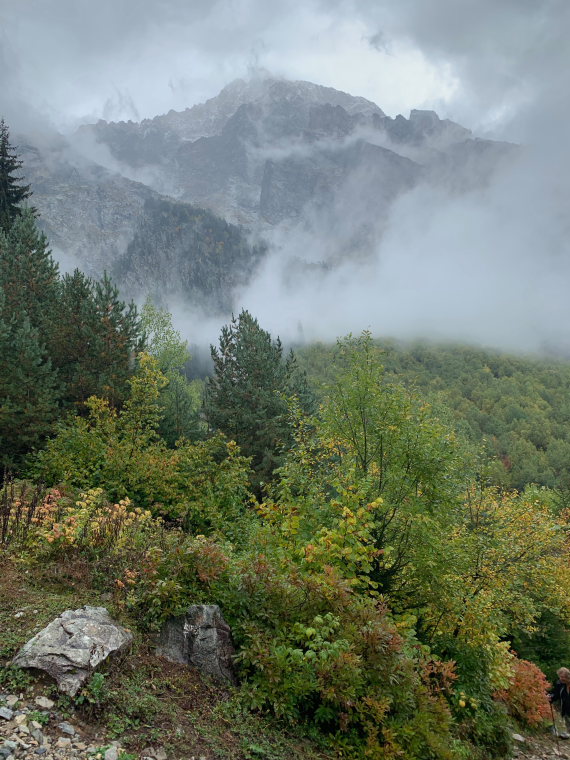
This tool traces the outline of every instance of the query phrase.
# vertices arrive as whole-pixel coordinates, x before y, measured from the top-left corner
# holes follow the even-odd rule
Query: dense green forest
[[[0,510],[0,560],[7,576],[24,568],[41,588],[72,583],[76,593],[103,596],[134,631],[151,638],[166,618],[197,602],[218,603],[232,628],[239,682],[230,698],[242,714],[265,719],[308,738],[307,757],[452,760],[508,757],[513,729],[540,730],[550,714],[545,691],[556,667],[570,660],[568,547],[566,392],[570,375],[567,365],[514,358],[470,348],[378,345],[368,332],[339,339],[335,347],[313,346],[291,354],[245,310],[231,320],[212,349],[213,371],[204,383],[186,380],[187,347],[167,313],[148,302],[141,311],[122,302],[109,278],[94,282],[78,272],[61,277],[31,210],[22,207],[30,192],[18,175],[20,164],[4,124],[0,134],[0,326],[3,366],[0,381],[0,449],[5,470]],[[103,717],[108,711],[100,685],[82,693],[75,707]],[[1,650],[0,683],[22,683],[7,663],[19,641],[17,632]],[[122,721],[125,732],[146,730],[134,707]]]
[[[377,340],[386,374],[417,392],[436,407],[455,429],[478,449],[483,450],[492,462],[486,469],[497,485],[521,490],[531,483],[557,489],[564,495],[570,486],[570,362],[532,357],[518,357],[485,349],[455,345],[408,344]],[[334,373],[335,346],[317,344],[299,349],[298,361],[306,371],[315,389],[324,386]]]

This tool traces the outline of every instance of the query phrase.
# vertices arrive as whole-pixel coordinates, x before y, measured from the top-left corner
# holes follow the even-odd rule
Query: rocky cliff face
[[[246,233],[257,240],[308,227],[316,237],[322,229],[333,239],[330,262],[349,256],[365,256],[371,239],[379,235],[394,200],[421,181],[450,184],[459,191],[484,183],[499,161],[510,154],[511,146],[472,138],[468,130],[429,111],[412,111],[409,118],[389,118],[371,101],[310,83],[267,79],[248,82],[237,80],[208,102],[138,123],[104,123],[84,126],[70,139],[42,151],[28,146],[23,155],[45,228],[53,244],[93,275],[109,268],[136,294],[146,290],[180,293],[181,288],[195,298],[208,297],[221,307],[231,301],[231,289],[247,279],[263,255],[263,248],[248,243]],[[215,222],[212,213],[245,230]],[[343,218],[342,235],[330,236]]]
[[[151,293],[156,301],[166,304],[174,297],[190,301],[211,311],[232,309],[232,290],[246,282],[264,252],[263,246],[250,243],[246,232],[203,209],[160,195],[144,184],[112,172],[80,155],[62,138],[40,149],[21,141],[19,149],[25,162],[26,174],[34,189],[34,203],[40,214],[39,222],[64,269],[78,267],[96,279],[106,270],[119,283],[125,296],[141,300]]]
[[[485,150],[505,152],[505,145],[472,139],[470,131],[448,120],[440,120],[435,112],[412,110],[409,120],[401,116],[391,119],[370,101],[306,82],[289,82],[270,79],[248,83],[237,81],[225,88],[218,97],[180,113],[172,113],[139,123],[99,123],[80,129],[80,140],[104,146],[123,173],[135,178],[142,169],[154,170],[149,185],[159,192],[169,185],[169,192],[184,201],[204,206],[230,221],[261,230],[286,220],[297,221],[310,206],[324,206],[347,185],[353,186],[352,175],[361,174],[363,163],[370,161],[368,181],[383,208],[374,210],[374,216],[428,170],[435,176],[443,169],[461,172],[476,142],[482,154]],[[477,182],[491,168],[491,164],[477,171]]]

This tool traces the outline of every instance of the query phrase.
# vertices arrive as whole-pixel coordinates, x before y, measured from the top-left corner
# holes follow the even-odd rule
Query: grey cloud
[[[531,131],[520,125],[523,116],[530,118],[539,109],[552,105],[567,91],[570,83],[570,49],[567,43],[567,34],[570,27],[570,5],[564,0],[415,0],[399,0],[398,4],[386,0],[352,0],[351,10],[373,28],[381,29],[382,38],[407,38],[432,60],[450,63],[462,82],[462,100],[455,105],[456,115],[473,125],[481,120],[481,115],[512,106],[511,119],[503,117],[512,138],[515,129],[523,139],[530,137]],[[344,1],[339,7],[346,9]]]
[[[271,62],[285,77],[305,58],[313,64],[327,35],[339,24],[359,20],[368,31],[364,36],[379,53],[390,52],[395,41],[408,41],[436,65],[449,65],[462,84],[446,115],[472,125],[493,125],[498,131],[511,116],[516,118],[517,137],[527,139],[538,103],[553,104],[554,96],[569,84],[569,57],[566,33],[570,25],[570,4],[563,0],[390,0],[312,0],[269,3],[258,0],[104,0],[27,0],[21,3],[5,3],[0,10],[4,56],[13,66],[3,69],[3,77],[37,107],[55,117],[72,101],[78,101],[72,117],[101,115],[104,103],[114,102],[113,115],[121,113],[115,90],[133,104],[125,103],[125,115],[151,116],[170,107],[181,108],[214,94],[230,79]],[[312,19],[316,28],[312,46],[298,34]],[[323,80],[329,75],[325,69],[331,62],[323,60]]]

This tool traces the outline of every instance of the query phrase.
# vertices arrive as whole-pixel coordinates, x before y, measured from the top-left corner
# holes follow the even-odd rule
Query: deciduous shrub
[[[162,413],[159,403],[160,392],[167,381],[152,357],[141,353],[137,374],[130,379],[131,394],[123,409],[117,413],[105,400],[92,397],[86,402],[88,417],[73,417],[59,425],[56,435],[38,456],[35,467],[36,474],[50,485],[62,484],[84,491],[100,487],[111,501],[118,502],[127,498],[143,509],[150,509],[154,515],[159,516],[190,531],[227,534],[237,542],[246,536],[248,489],[249,460],[241,456],[237,446],[220,435],[194,444],[182,440],[176,449],[169,449],[157,432]]]
[[[496,697],[506,705],[509,712],[515,719],[524,725],[535,729],[550,718],[550,708],[546,693],[550,686],[545,676],[537,665],[528,661],[514,658],[513,662],[514,668],[514,675],[508,687],[497,692]]]

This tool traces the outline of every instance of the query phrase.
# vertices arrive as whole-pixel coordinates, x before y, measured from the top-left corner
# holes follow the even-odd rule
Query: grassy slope
[[[332,757],[307,740],[283,729],[271,721],[242,710],[229,692],[201,679],[197,672],[154,656],[152,644],[148,636],[135,632],[135,643],[130,654],[107,670],[99,702],[76,704],[66,697],[58,698],[58,709],[84,730],[89,741],[101,745],[116,738],[131,752],[137,752],[149,745],[165,747],[169,758],[205,757],[209,760],[220,758],[228,760],[282,760],[301,757],[310,760],[325,760]],[[24,569],[22,564],[0,552],[0,692],[47,693],[56,700],[59,696],[53,684],[33,679],[27,673],[6,668],[10,658],[21,645],[65,609],[74,609],[86,604],[105,605],[118,619],[122,617],[109,598],[99,596],[85,584],[80,569],[74,568],[64,577],[53,577],[51,568]]]

